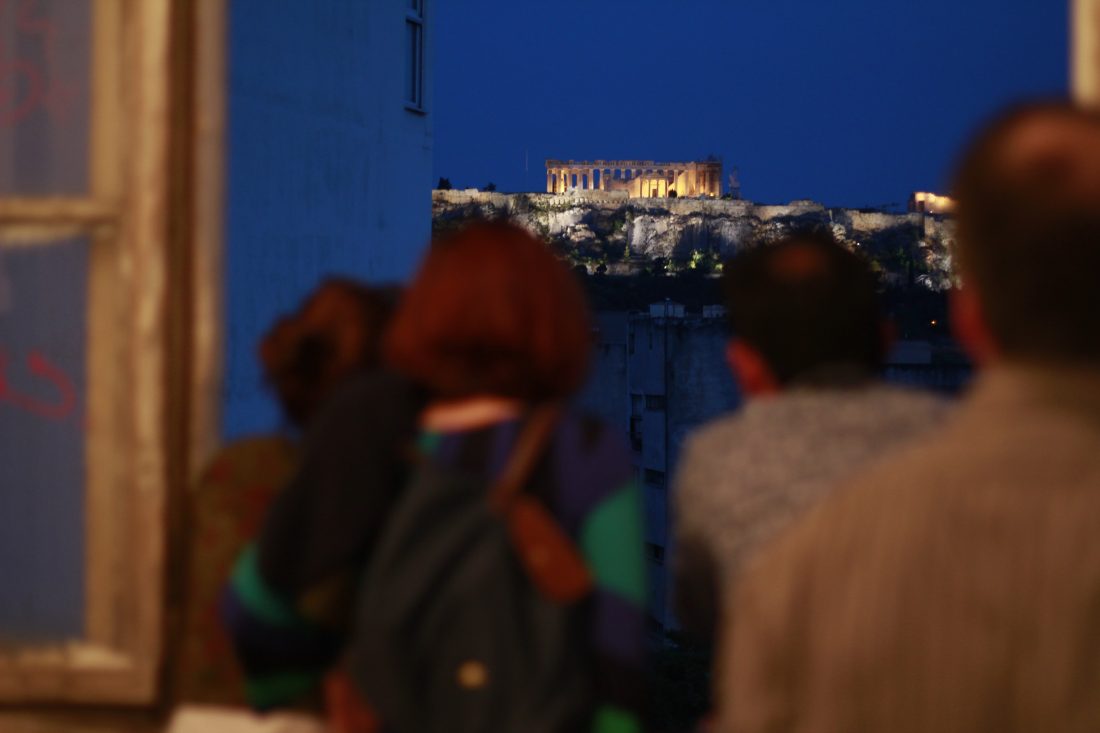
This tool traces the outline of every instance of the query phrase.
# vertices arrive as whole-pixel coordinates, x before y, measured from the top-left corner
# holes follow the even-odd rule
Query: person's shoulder
[[[867,390],[868,400],[880,409],[887,409],[898,414],[907,415],[916,420],[941,421],[951,414],[955,406],[955,401],[945,396],[926,389],[921,389],[882,382],[874,385]]]
[[[557,432],[557,449],[572,457],[587,462],[610,461],[620,463],[629,463],[629,451],[624,437],[602,418],[590,412],[572,408],[564,411],[560,417]]]
[[[560,479],[567,483],[588,486],[595,496],[619,489],[632,481],[634,474],[629,447],[623,435],[606,421],[590,413],[572,409],[566,411],[560,419],[554,446],[556,464]]]
[[[746,417],[747,412],[743,407],[736,410],[722,414],[704,423],[690,432],[684,442],[685,452],[694,455],[725,455],[731,450],[742,444],[752,433]]]
[[[808,553],[829,546],[866,549],[880,545],[885,534],[896,539],[921,525],[950,494],[956,484],[950,476],[955,438],[940,430],[928,430],[893,450],[889,451],[837,485],[833,493],[793,528],[794,544],[802,543]]]

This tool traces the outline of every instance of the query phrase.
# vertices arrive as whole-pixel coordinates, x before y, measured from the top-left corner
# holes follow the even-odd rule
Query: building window
[[[666,400],[664,395],[646,395],[645,400],[647,410],[654,411],[664,411],[666,408]]]
[[[629,425],[629,431],[631,446],[634,451],[641,451],[643,446],[643,437],[642,420],[641,416],[634,415],[630,418]]]
[[[644,469],[644,480],[646,484],[659,488],[664,488],[666,483],[666,475],[664,471],[652,469]]]
[[[406,106],[417,111],[423,111],[424,107],[423,93],[424,81],[424,0],[408,0],[408,6],[406,14],[406,59],[405,98]]]

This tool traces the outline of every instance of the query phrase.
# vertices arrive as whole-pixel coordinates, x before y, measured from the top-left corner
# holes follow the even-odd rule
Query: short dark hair
[[[1100,113],[1063,100],[1015,106],[985,127],[965,150],[957,170],[954,191],[958,207],[958,247],[962,278],[975,286],[987,325],[1002,351],[1009,356],[1089,362],[1100,361],[1100,303],[1095,288],[1100,266]]]
[[[763,245],[734,256],[724,267],[723,283],[733,335],[759,351],[780,383],[787,384],[825,366],[853,365],[871,371],[881,368],[884,346],[876,276],[865,259],[841,246],[826,231],[797,231],[770,245]]]
[[[434,243],[401,302],[386,342],[386,356],[394,367],[424,384],[440,397],[457,398],[484,394],[516,398],[531,402],[566,398],[580,388],[586,374],[591,342],[591,325],[585,297],[572,271],[551,252],[550,247],[516,224],[499,221],[475,223]]]
[[[297,425],[304,426],[335,387],[354,373],[375,368],[380,360],[382,335],[393,310],[394,294],[385,288],[370,287],[348,278],[330,277],[309,294],[296,311],[279,319],[264,335],[259,346],[259,355],[266,381],[276,394],[286,415]]]

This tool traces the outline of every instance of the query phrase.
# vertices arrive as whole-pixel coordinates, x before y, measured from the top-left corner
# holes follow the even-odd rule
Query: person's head
[[[958,255],[964,286],[953,298],[953,320],[957,334],[978,362],[999,358],[1099,364],[1100,360],[1100,303],[1095,284],[1100,267],[1100,113],[1064,102],[1028,104],[1008,111],[980,132],[965,151],[957,171],[953,194],[957,198]]]
[[[876,277],[866,260],[835,242],[826,232],[795,232],[774,244],[762,246],[736,255],[724,265],[723,283],[733,337],[727,350],[728,361],[743,390],[752,395],[777,391],[794,383],[828,380],[828,375],[870,375],[880,367],[885,353],[885,330],[878,302]]]
[[[535,402],[566,398],[581,387],[586,371],[591,339],[590,323],[584,296],[574,275],[543,243],[518,226],[500,221],[473,224],[434,243],[403,299],[387,338],[386,356],[393,367],[425,385],[443,401],[490,395]]]
[[[353,373],[377,366],[380,360],[381,336],[393,309],[393,294],[388,290],[371,288],[347,279],[329,278],[309,295],[297,311],[280,319],[263,337],[259,349],[265,379],[275,392],[287,416],[297,425],[304,425],[333,388]]]

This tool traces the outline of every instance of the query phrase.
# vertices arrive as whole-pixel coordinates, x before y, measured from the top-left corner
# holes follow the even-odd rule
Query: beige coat
[[[716,685],[720,731],[891,731],[1100,731],[1100,372],[1016,367],[996,368],[984,376],[948,425],[844,488],[759,555],[739,589],[727,625]]]

